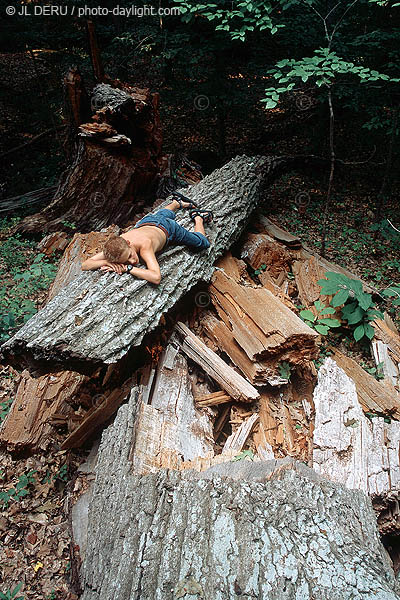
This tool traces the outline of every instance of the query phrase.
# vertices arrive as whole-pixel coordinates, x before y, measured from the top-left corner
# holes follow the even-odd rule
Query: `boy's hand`
[[[117,274],[121,274],[127,271],[127,265],[123,264],[113,263],[108,263],[108,264],[101,267],[100,266],[100,270],[112,272],[116,272]]]

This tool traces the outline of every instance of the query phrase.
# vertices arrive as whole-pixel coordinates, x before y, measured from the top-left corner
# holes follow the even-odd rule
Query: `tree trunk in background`
[[[73,227],[82,233],[114,224],[125,224],[143,202],[150,189],[155,186],[162,160],[161,150],[162,138],[158,108],[158,95],[150,93],[149,89],[141,89],[125,86],[121,89],[105,84],[100,84],[95,87],[91,97],[91,105],[95,112],[90,123],[81,124],[73,148],[74,155],[70,166],[63,174],[53,202],[39,213],[25,218],[16,228],[17,232],[33,233],[58,231]],[[75,122],[79,121],[81,115],[77,87],[69,90]]]
[[[181,597],[223,600],[238,598],[261,598],[271,600],[357,600],[397,600],[397,584],[385,550],[380,541],[371,502],[363,492],[349,490],[325,480],[303,464],[290,459],[253,462],[226,462],[199,473],[195,471],[165,471],[139,476],[132,474],[132,446],[134,442],[137,395],[134,389],[129,404],[120,407],[116,420],[103,434],[98,457],[89,513],[88,540],[82,571],[83,600],[174,600]]]
[[[139,346],[145,334],[153,330],[158,324],[162,315],[172,308],[184,294],[200,281],[210,281],[216,259],[239,238],[261,196],[266,179],[271,179],[280,169],[285,160],[279,157],[257,157],[249,158],[244,156],[236,158],[184,192],[202,208],[214,210],[214,222],[206,228],[212,246],[207,252],[195,253],[181,246],[172,246],[162,253],[159,260],[163,279],[158,287],[126,274],[121,276],[114,273],[94,272],[83,272],[32,318],[2,347],[5,357],[19,362],[54,361],[70,365],[80,363],[85,365],[116,362],[125,355],[132,346]],[[184,226],[192,229],[193,225],[187,212],[178,212],[178,221]]]

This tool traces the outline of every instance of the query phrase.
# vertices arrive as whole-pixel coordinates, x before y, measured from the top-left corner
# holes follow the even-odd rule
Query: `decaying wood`
[[[388,317],[385,313],[385,320],[377,319],[373,322],[375,333],[375,338],[385,344],[388,350],[388,358],[392,361],[399,372],[400,372],[400,336],[397,331],[392,322],[389,321]],[[399,383],[399,378],[397,378],[397,382]]]
[[[173,346],[169,345],[161,356],[156,370],[152,372],[146,384],[141,386],[137,401],[138,405],[135,426],[135,436],[131,452],[133,473],[142,474],[156,471],[162,468],[179,468],[182,462],[213,454],[212,422],[207,415],[196,410],[193,397],[186,359],[180,354],[176,352]]]
[[[249,233],[246,237],[243,245],[241,249],[241,258],[245,260],[255,270],[259,269],[264,264],[267,268],[258,275],[260,281],[264,286],[264,279],[269,277],[276,283],[278,278],[283,271],[284,275],[288,272],[291,257],[289,252],[284,246],[268,235],[262,233],[258,234]]]
[[[400,383],[400,373],[399,368],[393,361],[389,354],[390,350],[388,345],[379,340],[372,340],[371,343],[372,352],[377,367],[381,365],[383,374],[390,382],[394,386],[398,386]]]
[[[83,600],[170,600],[187,597],[223,600],[239,596],[276,599],[301,597],[305,600],[316,598],[332,599],[332,584],[337,598],[379,598],[383,600],[396,600],[398,587],[386,553],[380,542],[374,514],[369,499],[360,491],[346,489],[323,479],[305,465],[289,459],[282,461],[244,461],[223,463],[201,473],[189,469],[182,472],[167,470],[139,476],[133,474],[130,454],[134,432],[135,400],[120,408],[114,424],[104,432],[99,451],[89,513],[88,544],[82,569]]]
[[[363,413],[359,400],[359,395],[354,382],[334,360],[328,358],[319,370],[318,377],[318,384],[314,392],[315,416],[313,467],[319,473],[351,489],[357,488],[370,495],[384,493],[400,489],[400,471],[399,460],[400,438],[400,422],[396,421],[387,424],[383,417],[376,417],[369,420]]]
[[[246,380],[234,370],[214,352],[210,349],[194,334],[182,323],[177,323],[176,328],[179,344],[183,351],[188,357],[199,365],[210,377],[212,377],[229,396],[234,399],[246,402],[250,402],[257,399],[259,395],[258,391]]]
[[[359,401],[364,411],[386,415],[391,415],[395,418],[400,420],[400,395],[395,388],[386,382],[379,382],[373,376],[368,373],[355,361],[336,350],[333,356],[335,361],[355,383]]]
[[[233,399],[223,391],[213,392],[209,394],[195,397],[196,404],[199,408],[204,407],[210,406],[214,406],[225,403],[229,402]]]
[[[64,251],[68,244],[69,243],[68,234],[64,232],[55,232],[44,237],[37,246],[38,251],[43,253],[48,256],[50,256],[56,251],[60,252]]]
[[[326,269],[323,269],[319,261],[314,255],[309,258],[301,261],[295,261],[292,268],[295,276],[295,280],[301,302],[305,307],[313,309],[313,305],[315,301],[319,300],[327,305],[330,302],[325,302],[326,296],[321,295],[321,288],[317,282],[321,279],[325,279],[325,275]]]
[[[21,232],[50,232],[65,229],[65,222],[73,223],[80,232],[99,230],[112,224],[123,225],[133,215],[158,176],[162,158],[161,153],[162,138],[158,110],[158,95],[150,93],[148,89],[141,89],[125,86],[122,90],[103,83],[97,85],[93,91],[91,101],[94,112],[91,124],[81,124],[84,132],[85,125],[97,127],[108,126],[115,130],[118,141],[127,138],[132,142],[121,148],[115,148],[110,136],[103,145],[103,139],[76,136],[70,165],[62,177],[53,201],[41,212],[23,219],[14,230]]]
[[[285,245],[290,248],[296,249],[302,247],[302,242],[299,238],[284,230],[278,226],[269,219],[263,215],[258,215],[258,221],[262,227],[269,235]]]
[[[289,361],[295,364],[310,360],[318,354],[316,342],[319,337],[317,333],[310,328],[296,315],[279,301],[272,293],[265,289],[242,286],[229,277],[223,271],[217,270],[214,275],[209,289],[213,303],[220,317],[231,330],[235,340],[245,352],[251,361],[264,361],[275,365],[280,361]]]
[[[98,432],[101,427],[112,417],[120,406],[128,398],[132,386],[131,382],[126,382],[121,387],[105,393],[96,395],[96,405],[89,409],[82,420],[72,432],[68,436],[61,445],[62,450],[81,447],[88,439]]]
[[[212,245],[208,252],[194,253],[183,247],[172,247],[161,253],[159,260],[163,279],[158,287],[126,274],[120,276],[114,273],[86,272],[80,274],[41,310],[28,321],[2,348],[4,359],[21,363],[50,361],[72,365],[116,362],[133,346],[139,346],[144,336],[158,325],[161,316],[173,306],[196,282],[209,280],[214,270],[214,262],[239,237],[259,199],[266,177],[272,177],[280,164],[279,159],[262,157],[237,157],[184,193],[203,208],[214,210],[215,220],[206,230]],[[187,212],[181,212],[177,218],[178,222],[190,229],[193,225]]]
[[[0,200],[0,214],[5,213],[10,216],[11,214],[20,209],[30,207],[36,204],[43,204],[50,203],[56,192],[58,186],[49,186],[17,196]]]
[[[202,316],[200,328],[202,335],[213,342],[216,348],[226,353],[233,362],[253,385],[262,385],[269,383],[272,385],[281,385],[288,382],[275,372],[277,368],[260,361],[251,361],[246,353],[236,341],[230,328],[222,321],[216,318],[212,313],[208,311]]]
[[[247,418],[231,436],[229,436],[224,445],[222,452],[222,454],[229,452],[234,452],[239,453],[242,449],[246,442],[253,428],[257,422],[259,418],[258,414],[254,413],[253,415]]]
[[[9,413],[0,430],[0,445],[11,452],[27,451],[32,452],[46,448],[53,435],[52,418],[54,414],[63,415],[66,423],[73,412],[70,404],[74,399],[78,399],[80,390],[88,379],[86,376],[70,371],[65,371],[61,373],[48,374],[34,378],[25,370],[22,374],[15,398]]]

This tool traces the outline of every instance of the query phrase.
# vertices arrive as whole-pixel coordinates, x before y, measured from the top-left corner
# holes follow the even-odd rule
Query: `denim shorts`
[[[176,216],[174,211],[167,209],[161,209],[154,213],[150,213],[140,220],[134,227],[137,228],[146,225],[153,225],[163,230],[167,237],[167,244],[184,245],[195,250],[202,250],[210,247],[210,243],[204,235],[198,232],[193,232],[189,231],[176,222],[175,218]]]

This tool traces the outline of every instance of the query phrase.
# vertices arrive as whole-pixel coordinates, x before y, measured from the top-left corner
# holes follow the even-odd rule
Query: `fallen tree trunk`
[[[13,197],[4,199],[0,201],[0,214],[5,213],[9,216],[13,213],[21,209],[25,209],[36,204],[43,204],[50,203],[54,197],[58,186],[50,186]]]
[[[187,597],[223,600],[229,598],[310,599],[397,600],[398,587],[387,554],[379,539],[375,518],[369,498],[360,491],[351,491],[323,479],[304,465],[292,460],[260,462],[228,462],[201,473],[168,471],[139,476],[132,474],[131,452],[136,401],[133,397],[128,405],[121,406],[114,424],[104,432],[99,452],[89,512],[88,543],[81,572],[83,589],[82,600],[171,600]]]
[[[92,365],[100,362],[111,363],[118,361],[133,346],[139,346],[144,336],[157,326],[162,315],[176,304],[179,299],[199,281],[210,281],[216,259],[238,239],[259,199],[266,179],[273,177],[282,166],[282,159],[274,157],[258,157],[250,158],[242,156],[234,159],[184,192],[203,208],[213,210],[215,218],[207,232],[212,245],[208,252],[194,253],[183,247],[171,247],[162,253],[159,260],[163,279],[160,285],[156,287],[144,281],[133,278],[128,274],[121,275],[99,272],[83,272],[31,319],[2,347],[3,359],[20,364],[29,364],[48,361],[66,363],[74,368]],[[187,213],[180,213],[177,220],[189,229],[193,226]]]
[[[28,233],[51,232],[66,229],[65,223],[73,224],[80,232],[87,232],[93,229],[99,230],[112,224],[125,225],[156,181],[161,163],[161,146],[162,138],[158,110],[158,95],[149,91],[126,86],[122,90],[107,84],[99,84],[94,89],[91,99],[92,106],[95,111],[92,122],[79,125],[79,135],[75,138],[74,154],[69,167],[63,175],[53,201],[41,212],[25,218],[16,226],[15,231]]]

